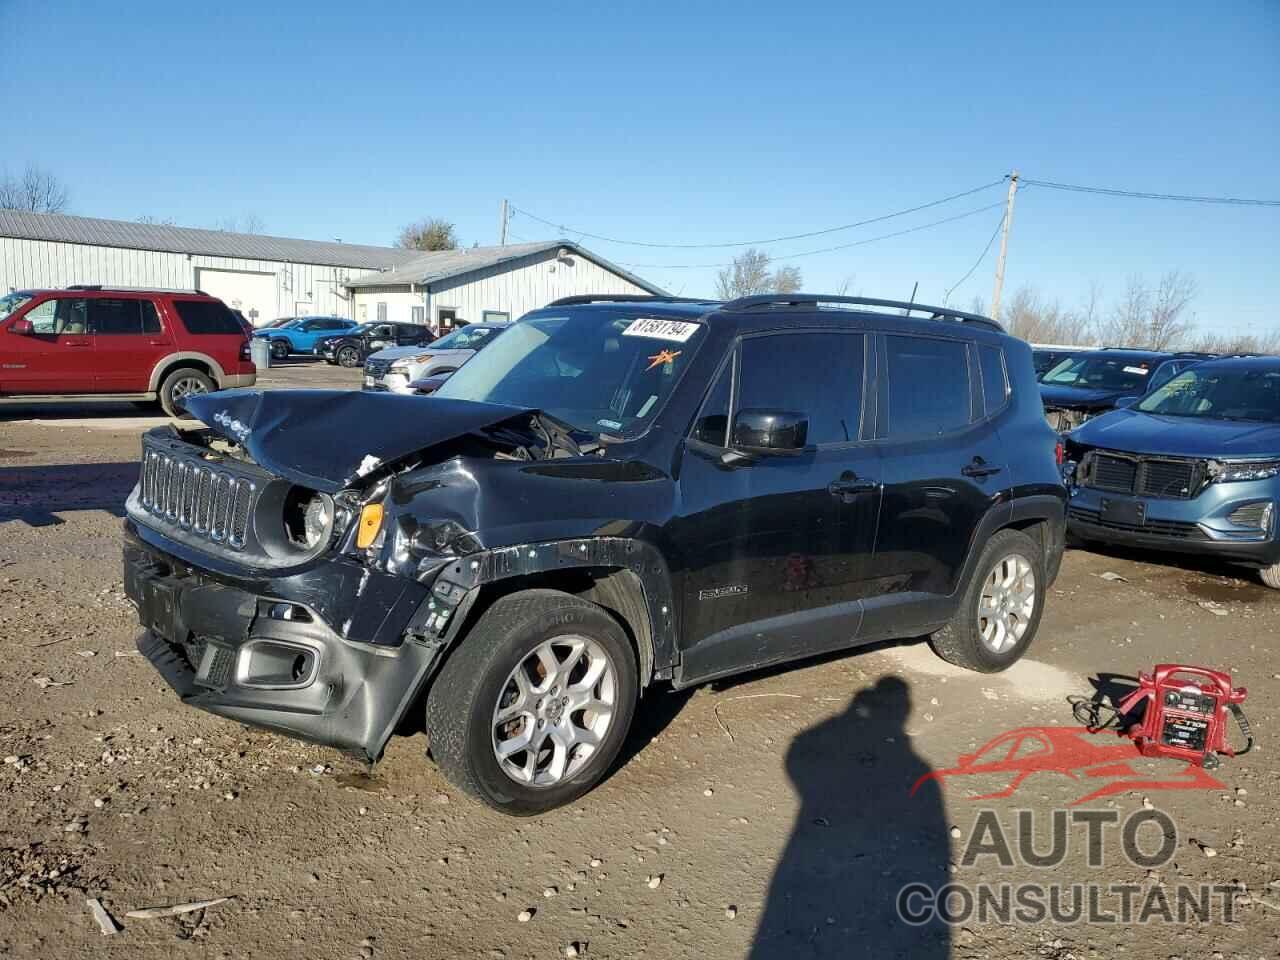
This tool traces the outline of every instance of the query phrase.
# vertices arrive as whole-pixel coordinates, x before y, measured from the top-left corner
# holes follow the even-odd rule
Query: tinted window
[[[58,299],[56,303],[56,332],[60,334],[77,335],[85,334],[89,331],[87,316],[87,301],[83,299]]]
[[[732,359],[724,367],[708,395],[694,427],[693,434],[694,438],[719,447],[725,447],[727,443],[727,427],[731,393],[733,364]]]
[[[956,341],[891,335],[886,337],[888,376],[888,436],[892,439],[932,436],[962,427],[970,421],[970,386],[965,343]]]
[[[863,365],[863,336],[859,334],[802,333],[749,338],[743,341],[741,349],[741,381],[736,409],[772,409],[802,413],[809,418],[808,439],[809,444],[839,443],[859,439]]]
[[[979,345],[979,356],[986,413],[990,415],[1005,405],[1008,393],[1008,386],[1002,352],[997,348]]]
[[[89,308],[94,333],[100,335],[141,335],[143,329],[140,305],[141,301],[132,299],[95,299],[90,301]]]
[[[1042,382],[1047,384],[1108,390],[1127,391],[1139,394],[1146,391],[1148,378],[1159,359],[1136,358],[1125,356],[1086,354],[1063,361],[1044,376]]]
[[[194,335],[231,334],[244,336],[244,331],[229,309],[220,302],[175,300],[174,305],[186,331]]]

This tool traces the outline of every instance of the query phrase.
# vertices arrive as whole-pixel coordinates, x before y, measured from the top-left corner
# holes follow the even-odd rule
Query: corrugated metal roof
[[[559,240],[501,246],[479,247],[420,253],[414,259],[382,272],[360,275],[349,278],[344,284],[349,288],[371,288],[412,284],[422,285],[453,278],[500,264],[564,248],[588,259],[654,294],[665,295],[665,291],[571,241]]]
[[[94,245],[130,249],[348,267],[360,269],[385,269],[411,261],[421,255],[417,250],[307,240],[62,215],[0,210],[0,237]]]

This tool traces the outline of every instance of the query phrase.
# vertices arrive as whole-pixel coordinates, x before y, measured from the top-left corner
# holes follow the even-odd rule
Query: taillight
[[[1055,445],[1055,457],[1057,465],[1061,467],[1063,465],[1065,458],[1065,448],[1063,443],[1060,439]]]
[[[241,361],[249,361],[251,358],[251,354],[250,341],[247,339],[242,342],[239,355]]]

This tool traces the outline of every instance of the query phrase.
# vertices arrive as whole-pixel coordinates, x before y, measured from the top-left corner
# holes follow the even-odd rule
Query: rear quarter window
[[[174,300],[173,304],[184,327],[191,335],[229,335],[244,336],[244,331],[232,313],[224,304],[210,301],[194,301]]]
[[[979,344],[979,359],[982,381],[985,411],[988,417],[1003,408],[1007,401],[1009,393],[1009,387],[1003,355],[1003,351],[998,348]]]

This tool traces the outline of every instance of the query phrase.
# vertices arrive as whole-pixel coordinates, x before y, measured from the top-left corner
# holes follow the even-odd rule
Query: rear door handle
[[[170,346],[170,342],[162,340],[153,339],[148,341],[149,345],[154,346]]]
[[[73,347],[88,347],[92,346],[92,340],[67,340],[65,342],[66,346]]]
[[[1001,472],[1001,467],[997,465],[993,465],[989,464],[979,456],[975,456],[971,462],[961,468],[962,475],[972,478],[984,478]]]

